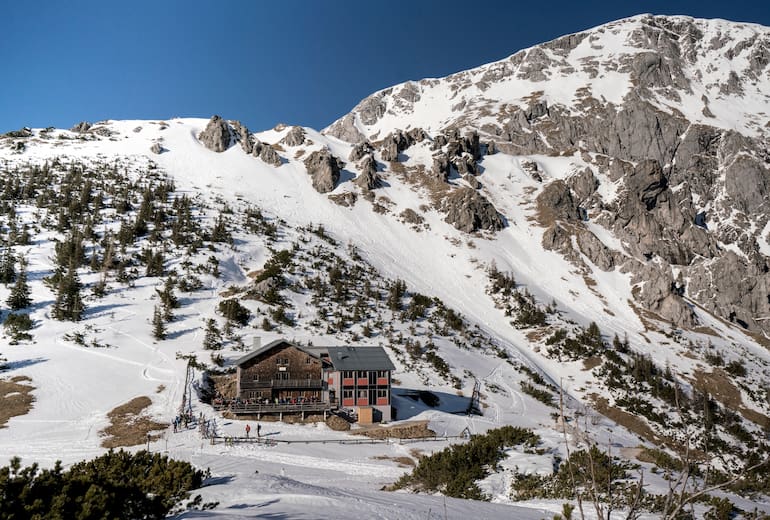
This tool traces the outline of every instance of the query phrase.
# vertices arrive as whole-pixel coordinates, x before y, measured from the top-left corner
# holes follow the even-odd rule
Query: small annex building
[[[366,409],[363,416],[376,421],[390,421],[392,417],[391,404],[391,374],[395,367],[384,349],[379,346],[334,346],[328,347],[300,346],[284,339],[278,339],[262,346],[256,340],[254,350],[236,360],[236,398],[224,406],[235,414],[270,414],[322,412],[345,408],[351,415],[359,416],[359,410]]]

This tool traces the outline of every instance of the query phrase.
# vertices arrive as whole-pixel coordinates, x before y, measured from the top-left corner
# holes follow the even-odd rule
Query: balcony
[[[246,380],[241,382],[240,386],[241,390],[264,389],[326,389],[325,382],[319,379],[274,379],[270,380],[250,381]]]

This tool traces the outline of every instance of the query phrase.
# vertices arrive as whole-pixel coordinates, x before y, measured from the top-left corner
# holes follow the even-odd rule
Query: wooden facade
[[[237,396],[240,400],[264,403],[288,403],[301,401],[312,402],[323,402],[325,386],[322,379],[323,363],[320,357],[282,340],[266,348],[240,363],[237,368]]]

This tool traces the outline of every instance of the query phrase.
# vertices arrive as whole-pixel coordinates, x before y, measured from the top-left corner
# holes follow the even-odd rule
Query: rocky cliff
[[[631,273],[635,298],[643,307],[680,326],[695,326],[691,305],[695,303],[742,327],[770,332],[770,67],[770,28],[713,20],[642,15],[574,34],[521,51],[504,60],[442,78],[409,82],[374,93],[324,132],[355,144],[380,141],[382,159],[396,161],[415,141],[414,134],[432,142],[433,160],[427,166],[433,178],[446,183],[456,173],[475,188],[484,184],[482,153],[504,153],[532,166],[530,174],[543,185],[536,196],[541,226],[547,227],[542,247],[560,252],[576,264]],[[560,168],[538,168],[537,156],[569,158]],[[616,240],[607,245],[590,230],[589,223],[601,226]],[[444,205],[464,197],[453,194]],[[496,193],[485,194],[494,204]],[[465,223],[460,229],[477,229]]]

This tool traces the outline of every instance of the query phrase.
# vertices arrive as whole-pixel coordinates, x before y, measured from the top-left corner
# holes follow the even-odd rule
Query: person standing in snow
[[[261,426],[258,422],[257,427],[257,433],[258,439],[261,435]]]
[[[249,438],[249,434],[251,430],[250,426],[248,423],[245,428],[246,434],[246,438]]]

